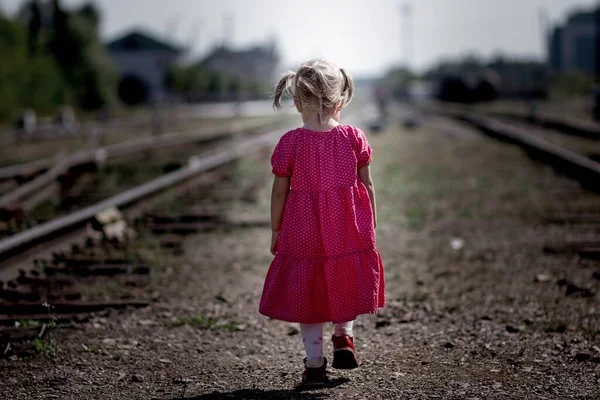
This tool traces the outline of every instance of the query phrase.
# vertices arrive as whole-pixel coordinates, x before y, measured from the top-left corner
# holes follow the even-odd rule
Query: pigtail
[[[353,79],[349,73],[344,69],[340,69],[341,72],[344,78],[344,83],[342,92],[342,96],[344,99],[344,106],[348,105],[351,101],[353,98],[355,89]]]
[[[289,72],[284,75],[278,83],[275,88],[273,104],[273,108],[277,110],[281,109],[281,99],[284,93],[291,97],[295,96],[294,95],[292,85],[293,85],[293,81],[296,75],[296,72]]]
[[[296,103],[304,109],[311,109],[316,111],[320,124],[325,124],[328,116],[340,106],[344,107],[348,105],[354,96],[355,88],[353,80],[349,73],[329,62],[321,60],[312,60],[301,65],[296,73],[291,72],[285,75],[276,86],[273,105],[274,109],[279,109],[282,95],[286,93],[292,97]]]

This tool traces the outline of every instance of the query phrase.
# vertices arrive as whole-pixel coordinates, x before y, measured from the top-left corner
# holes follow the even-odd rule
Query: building
[[[168,93],[165,77],[172,66],[178,62],[184,53],[183,49],[160,40],[147,33],[139,31],[132,31],[121,36],[108,43],[106,47],[120,77],[118,92],[120,99],[127,104],[137,104],[164,101]]]
[[[593,73],[595,68],[596,58],[596,43],[595,14],[593,10],[588,12],[578,12],[571,14],[564,26],[556,26],[549,37],[549,64],[552,71],[556,73],[571,71],[577,71],[587,73]]]
[[[255,46],[248,49],[240,50],[233,50],[225,46],[220,46],[216,48],[203,59],[199,65],[204,68],[215,71],[222,72],[230,76],[244,80],[265,83],[273,81],[276,73],[279,62],[279,58],[274,41],[261,46]]]

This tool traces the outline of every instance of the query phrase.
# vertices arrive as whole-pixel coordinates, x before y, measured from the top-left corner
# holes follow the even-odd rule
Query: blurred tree
[[[0,15],[0,50],[4,60],[10,60],[10,62],[0,62],[0,115],[3,119],[11,116],[10,111],[15,108],[21,106],[19,96],[19,84],[23,78],[20,70],[25,66],[25,57],[19,51],[19,47],[25,43],[25,36],[23,31],[11,21]]]
[[[395,68],[388,71],[384,79],[384,84],[387,88],[390,94],[394,97],[398,98],[407,97],[409,90],[409,86],[411,82],[417,79],[417,76],[410,70],[401,66],[400,68]]]
[[[0,119],[10,118],[13,111],[25,108],[33,108],[39,111],[47,112],[52,110],[67,99],[67,89],[57,65],[54,61],[52,55],[43,48],[38,49],[33,55],[29,53],[28,40],[28,27],[11,21],[0,15],[0,51],[3,56],[3,60],[0,64]]]
[[[207,88],[207,92],[211,97],[218,98],[222,96],[225,91],[227,84],[227,77],[222,73],[217,71],[213,71],[209,76]]]
[[[41,12],[39,2],[36,0],[34,0],[28,3],[30,13],[29,17],[28,26],[28,45],[30,54],[34,55],[37,50],[39,42],[39,38],[42,25]]]
[[[222,99],[227,97],[232,100],[237,100],[247,98],[265,98],[270,94],[271,88],[271,83],[245,79],[239,76],[230,76],[224,73],[207,69],[197,64],[185,67],[177,66],[171,69],[165,76],[165,83],[171,92],[184,96],[191,100],[215,100]]]
[[[173,67],[165,73],[163,84],[172,92],[179,92],[179,82],[181,79],[182,73],[182,69],[178,67]]]
[[[208,89],[211,72],[197,66],[189,66],[187,67],[175,66],[165,75],[165,82],[170,91],[193,98],[202,98],[206,93]]]
[[[89,27],[93,29],[95,34],[98,34],[98,30],[100,25],[101,15],[99,11],[93,2],[88,2],[83,4],[77,12],[78,15],[91,25]]]
[[[58,64],[61,68],[64,79],[69,85],[73,92],[76,103],[84,109],[99,109],[111,102],[116,86],[116,77],[110,60],[98,36],[98,27],[100,15],[93,4],[89,3],[76,12],[70,14],[62,10],[59,0],[53,0],[53,33],[50,43],[50,47]]]
[[[59,0],[49,0],[45,3],[38,0],[30,0],[23,4],[14,21],[0,14],[0,49],[3,58],[0,64],[0,118],[5,119],[11,116],[12,112],[24,108],[33,108],[39,112],[51,112],[67,102],[85,109],[98,109],[110,102],[116,90],[116,79],[111,62],[98,35],[101,15],[91,1],[72,12],[64,11]],[[43,17],[52,8],[52,20],[48,21]]]
[[[37,55],[27,60],[28,66],[25,78],[26,82],[25,86],[27,89],[23,91],[23,103],[25,107],[46,112],[52,111],[58,106],[66,103],[69,98],[69,94],[58,67],[52,58],[47,55]]]
[[[552,96],[562,97],[576,95],[589,95],[592,91],[594,84],[594,78],[592,75],[574,71],[572,72],[566,72],[552,78],[551,91]]]

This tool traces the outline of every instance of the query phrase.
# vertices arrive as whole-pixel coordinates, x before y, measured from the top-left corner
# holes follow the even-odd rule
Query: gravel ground
[[[331,370],[329,387],[309,392],[294,389],[300,378],[303,354],[297,326],[261,317],[257,312],[263,279],[270,261],[268,226],[229,230],[187,236],[183,255],[154,254],[161,266],[146,289],[159,299],[146,309],[98,315],[85,324],[54,330],[45,350],[32,360],[0,360],[0,397],[8,399],[464,399],[600,399],[600,309],[598,298],[600,264],[566,253],[552,254],[542,249],[579,241],[600,241],[599,224],[552,224],[547,220],[561,213],[600,213],[600,197],[580,189],[576,183],[527,158],[519,149],[475,135],[456,136],[428,130],[406,131],[394,126],[369,140],[376,151],[373,171],[378,193],[379,211],[378,241],[386,269],[389,305],[377,315],[359,317],[354,331],[361,368],[350,373]],[[208,200],[196,203],[195,211],[225,209],[232,218],[268,222],[268,156],[259,162],[241,162],[235,169],[242,178],[228,181]],[[250,202],[237,188],[249,175],[265,177]]]

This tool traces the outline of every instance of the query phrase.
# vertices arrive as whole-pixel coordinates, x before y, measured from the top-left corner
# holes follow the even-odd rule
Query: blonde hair
[[[281,108],[281,99],[284,93],[289,96],[304,109],[313,109],[317,111],[319,120],[322,124],[326,123],[325,117],[329,116],[339,107],[347,107],[354,95],[354,83],[352,77],[346,71],[327,61],[321,60],[312,60],[302,64],[296,73],[291,71],[283,75],[283,76],[275,88],[273,106],[276,110]]]

